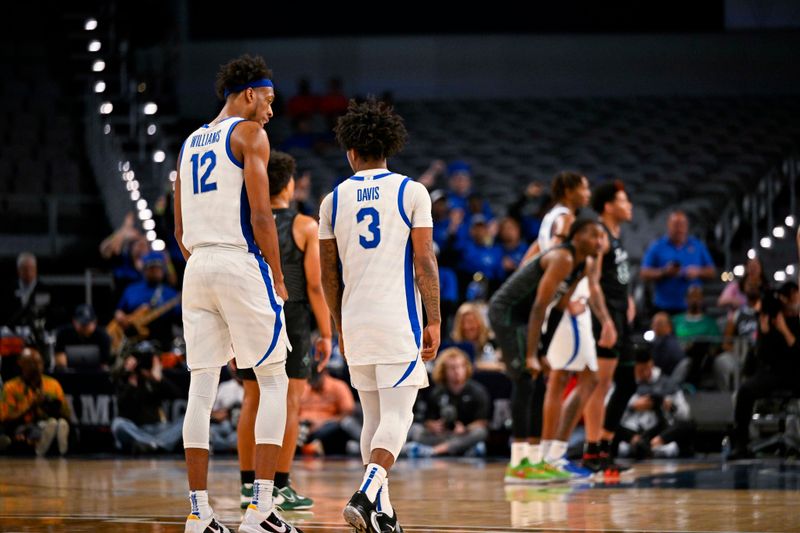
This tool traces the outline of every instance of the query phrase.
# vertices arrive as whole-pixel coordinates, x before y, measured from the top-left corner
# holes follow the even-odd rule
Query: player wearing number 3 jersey
[[[362,458],[367,468],[360,486],[345,508],[343,517],[358,533],[401,531],[389,498],[387,474],[401,449],[413,418],[413,406],[419,388],[428,386],[424,362],[434,358],[439,344],[440,326],[438,273],[432,245],[431,199],[423,185],[387,169],[387,159],[399,151],[405,142],[406,132],[402,119],[388,107],[372,99],[360,104],[351,103],[346,115],[338,120],[336,132],[355,175],[341,183],[323,201],[320,208],[320,254],[323,288],[340,337],[340,346],[349,366],[352,384],[358,391],[364,415],[361,443]],[[422,302],[426,306],[427,324],[423,329]]]

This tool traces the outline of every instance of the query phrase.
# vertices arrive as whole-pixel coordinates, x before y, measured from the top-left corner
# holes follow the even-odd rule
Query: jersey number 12
[[[204,193],[217,190],[217,183],[213,181],[208,181],[212,172],[216,165],[216,157],[214,151],[207,151],[201,155],[197,154],[192,155],[191,160],[192,164],[193,184],[193,194]],[[205,167],[203,174],[198,178],[200,167]]]

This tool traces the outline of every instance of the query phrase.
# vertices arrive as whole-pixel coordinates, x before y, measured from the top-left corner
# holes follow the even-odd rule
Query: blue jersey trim
[[[243,181],[240,200],[240,222],[243,236],[248,248],[248,252],[258,255],[260,254],[260,250],[255,242],[253,228],[251,222],[251,211],[249,203],[249,199],[247,193],[246,185]]]
[[[360,490],[365,493],[371,483],[377,471],[377,467],[373,467],[368,477],[368,478]]]
[[[564,366],[566,369],[577,357],[579,352],[580,346],[580,338],[578,322],[576,317],[570,314],[569,316],[571,325],[575,340],[573,353],[570,358]]]
[[[188,137],[181,146],[181,148],[179,152],[178,165],[178,171],[180,171],[180,169],[182,162],[182,156],[184,152],[185,145],[188,140]]]
[[[407,216],[404,210],[403,199],[404,195],[404,191],[407,185],[411,180],[406,177],[402,182],[399,188],[398,195],[398,207],[401,217],[408,227],[411,228],[412,226],[411,222]]]
[[[409,365],[404,373],[401,377],[393,386],[393,388],[397,387],[410,376],[416,365],[418,358],[412,361]]]
[[[332,229],[335,230],[335,226],[337,213],[338,201],[338,185],[333,191],[332,203],[331,226]]]
[[[239,161],[232,152],[230,142],[231,135],[236,126],[245,119],[240,119],[230,127],[226,137],[226,151],[230,161],[240,168],[244,170],[244,163]],[[228,118],[234,118],[233,116]]]
[[[378,174],[372,177],[371,179],[373,180],[377,180],[388,176],[393,174],[393,172],[385,172],[387,173]],[[357,176],[355,175],[349,178],[350,180],[359,181],[365,181],[366,177],[362,176]]]
[[[282,328],[282,322],[281,318],[282,312],[282,308],[275,298],[272,281],[268,265],[260,255],[255,255],[257,261],[265,284],[270,305],[275,315],[275,319],[271,342],[263,357],[253,366],[257,367],[263,363],[273,352],[276,346],[280,336]]]
[[[411,238],[409,237],[406,247],[405,254],[405,288],[407,309],[412,333],[413,333],[417,349],[420,349],[421,331],[420,323],[417,311],[415,291],[412,246]]]

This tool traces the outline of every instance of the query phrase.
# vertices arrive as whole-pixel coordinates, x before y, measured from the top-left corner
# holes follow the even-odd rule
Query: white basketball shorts
[[[262,257],[235,249],[208,246],[195,248],[189,259],[184,276],[182,299],[184,334],[189,369],[221,367],[235,355],[238,368],[263,367],[267,365],[285,365],[287,350],[291,350],[286,331],[282,299],[275,293],[270,269]]]
[[[373,391],[397,387],[407,387],[424,388],[429,385],[427,370],[421,356],[417,354],[417,359],[409,363],[385,364],[349,365],[350,378],[352,386],[358,391]]]
[[[577,316],[572,316],[569,312],[565,311],[556,329],[547,351],[547,359],[552,369],[578,372],[588,368],[593,371],[598,369],[596,348],[592,328],[590,311],[588,310]]]

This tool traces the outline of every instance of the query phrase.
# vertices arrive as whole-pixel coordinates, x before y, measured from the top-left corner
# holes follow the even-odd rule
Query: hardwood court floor
[[[477,533],[537,531],[639,532],[761,532],[800,531],[800,466],[780,463],[754,463],[724,468],[717,463],[638,464],[633,475],[617,484],[566,484],[543,487],[503,486],[503,463],[462,460],[401,461],[393,471],[390,494],[405,530],[411,533]],[[183,463],[177,459],[0,459],[0,532],[181,532],[188,508]],[[361,479],[362,467],[357,461],[318,460],[297,462],[293,473],[294,485],[317,501],[313,511],[285,515],[306,533],[350,531],[341,520],[341,509]],[[210,491],[212,504],[224,523],[234,530],[240,520],[237,465],[232,458],[211,458]]]

